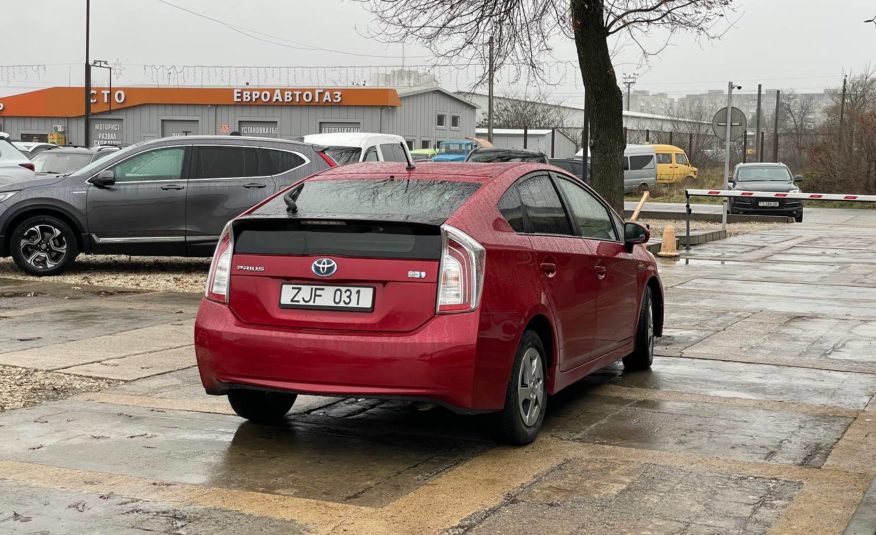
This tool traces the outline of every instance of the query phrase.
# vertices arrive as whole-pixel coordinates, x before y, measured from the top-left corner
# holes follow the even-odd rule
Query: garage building
[[[475,136],[475,104],[439,87],[404,88],[259,88],[246,86],[241,88],[143,87],[95,88],[91,92],[91,133],[86,141],[84,134],[84,87],[54,87],[0,98],[0,129],[15,139],[84,146],[105,145],[127,145],[159,137],[204,134],[228,134],[235,130],[242,135],[289,138],[315,133],[342,132],[375,132],[396,134],[404,137],[411,148],[433,148],[439,140]]]

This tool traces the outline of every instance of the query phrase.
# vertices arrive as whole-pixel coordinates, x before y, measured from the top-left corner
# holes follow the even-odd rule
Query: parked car
[[[434,156],[438,154],[437,149],[430,148],[428,149],[419,149],[411,150],[410,152],[415,161],[431,160]]]
[[[34,165],[32,161],[9,141],[7,134],[0,132],[0,180],[15,181],[20,181],[34,178]]]
[[[654,144],[653,146],[656,153],[657,169],[657,182],[661,184],[682,183],[688,180],[696,179],[698,175],[698,169],[690,164],[689,160],[684,150],[676,146],[663,144]]]
[[[32,275],[55,275],[68,268],[79,253],[182,256],[210,256],[222,230],[228,221],[281,188],[335,164],[319,147],[292,141],[230,136],[188,136],[158,139],[129,147],[93,162],[71,174],[40,177],[25,181],[0,180],[0,256],[11,256],[19,268]]]
[[[57,147],[58,145],[49,143],[39,142],[12,141],[12,144],[27,157],[31,158],[43,151]]]
[[[92,162],[107,156],[118,150],[95,150],[83,148],[67,147],[60,147],[49,150],[44,150],[35,155],[31,160],[35,167],[35,171],[38,176],[57,175],[71,173],[78,170]]]
[[[432,158],[432,162],[464,162],[467,156],[471,151],[475,150],[478,146],[477,142],[473,140],[464,139],[460,140],[443,140],[438,142],[437,146],[438,154]]]
[[[663,290],[654,257],[642,246],[650,232],[638,223],[625,223],[599,195],[573,177],[545,164],[429,164],[410,171],[402,163],[345,166],[316,174],[237,217],[225,227],[216,250],[195,326],[195,347],[201,379],[208,394],[226,395],[235,413],[256,423],[281,421],[300,394],[411,399],[436,403],[462,413],[496,412],[500,437],[516,445],[533,441],[542,425],[549,396],[618,359],[633,370],[651,367],[655,336],[661,336],[663,321]]]
[[[584,162],[583,157],[577,157],[570,158],[553,158],[549,159],[549,163],[554,166],[564,170],[572,175],[581,179],[583,175],[583,168]],[[587,182],[589,185],[590,176],[588,172]],[[588,158],[588,171],[590,170],[590,162]]]
[[[758,192],[778,192],[797,193],[801,191],[798,183],[803,180],[803,176],[793,176],[790,170],[784,163],[744,163],[736,166],[729,182],[731,189]],[[735,214],[748,214],[781,215],[794,217],[797,222],[803,222],[803,205],[800,199],[767,199],[730,197],[729,202],[729,212]]]
[[[627,193],[648,191],[656,187],[657,179],[656,152],[653,145],[636,145],[632,144],[626,146],[624,153],[624,192]]]
[[[361,162],[388,161],[395,162],[406,162],[409,151],[405,139],[399,135],[368,133],[325,133],[303,136],[303,142],[326,146],[326,153],[339,165]]]
[[[493,148],[476,148],[467,155],[465,162],[486,163],[507,163],[512,162],[517,163],[521,162],[544,163],[548,163],[548,157],[540,152],[526,150]]]

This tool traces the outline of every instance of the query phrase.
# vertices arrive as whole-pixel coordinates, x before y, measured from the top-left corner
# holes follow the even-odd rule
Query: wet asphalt
[[[551,399],[543,436],[526,449],[497,446],[489,431],[489,416],[461,417],[440,409],[423,411],[407,403],[303,396],[281,426],[259,427],[234,417],[223,398],[205,396],[198,382],[190,335],[199,295],[81,287],[44,280],[0,280],[0,364],[121,381],[118,387],[0,413],[0,533],[441,533],[818,533],[873,534],[876,529],[876,242],[876,210],[813,210],[803,222],[699,246],[679,260],[660,260],[667,296],[666,333],[659,342],[653,371],[628,374],[614,364]]]

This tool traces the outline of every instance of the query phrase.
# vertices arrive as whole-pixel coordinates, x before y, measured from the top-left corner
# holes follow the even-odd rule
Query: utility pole
[[[844,136],[844,114],[847,90],[847,76],[844,76],[841,97],[840,109],[839,128],[839,142],[838,146],[841,154],[843,152]]]
[[[494,111],[494,41],[492,35],[489,40],[488,76],[488,140],[491,144],[493,141]]]
[[[777,163],[779,160],[778,156],[779,146],[779,123],[780,105],[781,101],[780,94],[781,96],[780,90],[776,89],[776,104],[774,122],[774,136],[773,157],[773,161]]]
[[[632,75],[624,75],[623,81],[623,85],[626,86],[627,99],[626,106],[626,110],[630,112],[630,103],[631,87],[636,84],[637,78],[637,73],[633,73]]]
[[[725,147],[725,161],[723,183],[723,190],[727,190],[729,186],[730,160],[731,156],[731,139],[732,117],[732,94],[734,87],[741,89],[741,86],[736,86],[732,81],[728,83],[728,90],[726,114]],[[727,216],[727,212],[728,206],[726,197],[723,201],[722,220],[722,230],[726,232]]]
[[[84,96],[85,100],[84,105],[84,142],[83,146],[88,147],[90,144],[90,126],[91,104],[91,80],[90,51],[90,0],[86,0],[86,26],[85,49],[85,70],[84,75],[85,79]]]
[[[758,143],[761,136],[762,97],[762,84],[758,84],[757,103],[756,122],[756,126],[754,144],[754,148],[758,155],[757,162],[763,162],[763,157],[761,149],[758,147],[763,145]]]

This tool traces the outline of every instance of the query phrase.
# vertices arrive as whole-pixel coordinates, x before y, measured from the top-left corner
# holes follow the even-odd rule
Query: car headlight
[[[18,192],[14,191],[11,191],[13,192],[0,192],[0,202],[2,202],[8,199]]]

